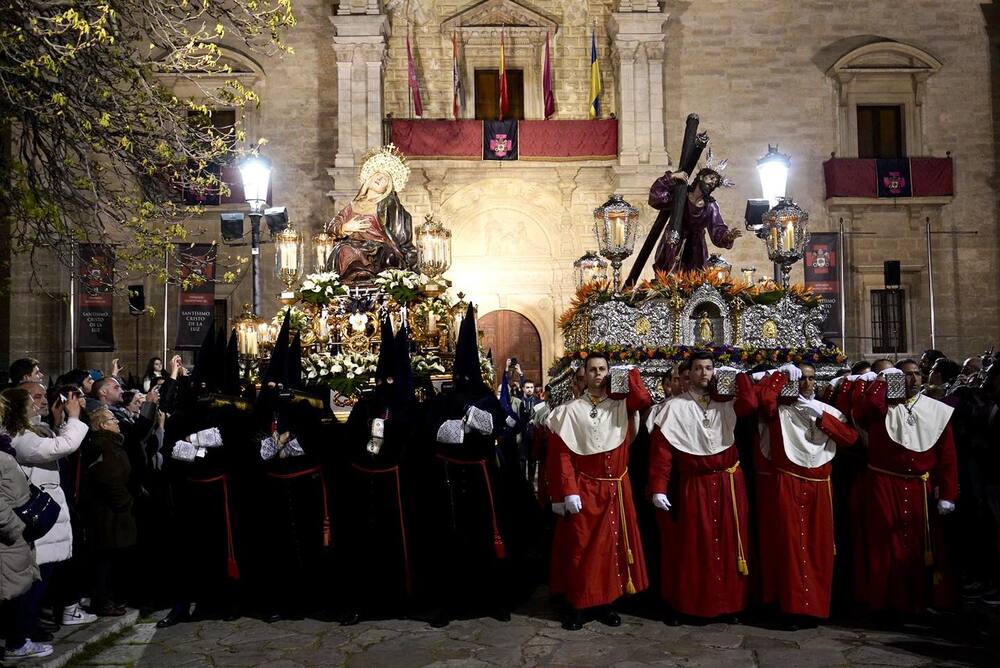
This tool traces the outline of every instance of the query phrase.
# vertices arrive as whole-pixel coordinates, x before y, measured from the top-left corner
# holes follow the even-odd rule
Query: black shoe
[[[44,618],[39,618],[37,622],[36,628],[54,633],[60,630],[61,625],[52,620]],[[61,611],[58,619],[62,618]]]
[[[596,618],[600,623],[610,627],[617,627],[621,626],[622,622],[621,618],[618,613],[611,609],[607,609],[598,615]]]
[[[179,623],[191,621],[190,614],[185,611],[181,611],[175,609],[170,611],[167,615],[156,623],[156,628],[169,628]]]
[[[569,631],[577,631],[582,629],[583,627],[584,620],[582,612],[578,610],[573,610],[573,611],[565,614],[562,621],[562,628]]]
[[[262,615],[261,620],[266,623],[270,624],[285,619],[285,617],[280,613],[276,611],[272,611]]]
[[[241,614],[238,608],[230,608],[223,613],[222,620],[228,622],[235,621],[241,618]]]
[[[511,615],[510,611],[506,610],[501,610],[496,612],[491,616],[496,620],[502,622],[511,622]]]
[[[340,619],[340,626],[352,626],[356,625],[360,622],[361,616],[360,612],[355,609],[344,614]],[[432,621],[432,626],[434,625]]]

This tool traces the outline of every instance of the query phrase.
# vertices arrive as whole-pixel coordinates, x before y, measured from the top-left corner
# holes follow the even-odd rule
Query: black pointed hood
[[[214,321],[210,318],[205,327],[205,335],[195,358],[195,364],[191,379],[192,390],[196,393],[215,390],[212,386],[214,378],[211,368],[213,363],[215,340]]]
[[[286,364],[290,335],[290,307],[285,310],[285,316],[274,346],[270,360],[264,377],[261,384],[265,386],[271,383],[287,387],[287,369]]]
[[[408,402],[413,399],[414,391],[414,385],[410,355],[410,342],[408,330],[404,322],[396,334],[395,341],[395,387],[399,402]]]
[[[453,370],[453,380],[456,387],[466,390],[486,386],[483,381],[479,358],[478,340],[475,319],[475,312],[472,304],[470,304],[460,326],[458,338],[456,342],[455,356]]]
[[[288,352],[288,356],[286,365],[287,371],[286,371],[288,387],[295,389],[302,389],[302,352],[301,333],[297,331]]]
[[[238,337],[235,329],[233,329],[228,342],[223,363],[221,392],[226,395],[237,396],[241,395],[240,380],[240,374],[238,354]]]
[[[374,377],[377,381],[382,380],[395,375],[394,364],[394,339],[392,331],[392,325],[387,315],[381,322],[380,333],[380,343],[378,359]]]

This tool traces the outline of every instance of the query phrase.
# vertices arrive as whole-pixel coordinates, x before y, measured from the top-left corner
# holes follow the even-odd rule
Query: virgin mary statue
[[[327,263],[327,269],[337,272],[344,284],[353,284],[370,280],[379,273],[389,268],[417,269],[417,251],[413,242],[412,219],[399,200],[398,194],[405,186],[410,173],[404,158],[393,145],[389,144],[366,154],[360,173],[361,186],[355,198],[327,224],[324,231],[336,239],[336,243]]]

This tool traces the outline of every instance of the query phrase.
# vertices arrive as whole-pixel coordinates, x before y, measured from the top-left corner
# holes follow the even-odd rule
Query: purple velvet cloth
[[[733,246],[733,240],[727,240],[726,235],[729,231],[723,220],[717,202],[706,202],[703,207],[695,205],[688,200],[687,211],[682,227],[681,234],[683,245],[682,255],[677,267],[681,270],[700,270],[705,268],[709,257],[705,236],[706,230],[714,246],[730,250]],[[649,205],[663,213],[659,215],[668,215],[672,206],[672,193],[674,182],[669,171],[656,180],[650,188]],[[654,269],[669,272],[674,264],[676,249],[667,242],[669,233],[666,229],[658,242],[654,263]]]

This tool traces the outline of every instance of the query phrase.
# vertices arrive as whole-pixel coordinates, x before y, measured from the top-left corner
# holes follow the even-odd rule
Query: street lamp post
[[[260,223],[267,198],[271,169],[270,161],[259,155],[254,155],[240,164],[241,177],[243,184],[245,199],[250,207],[251,239],[251,296],[252,312],[255,316],[260,314]]]

